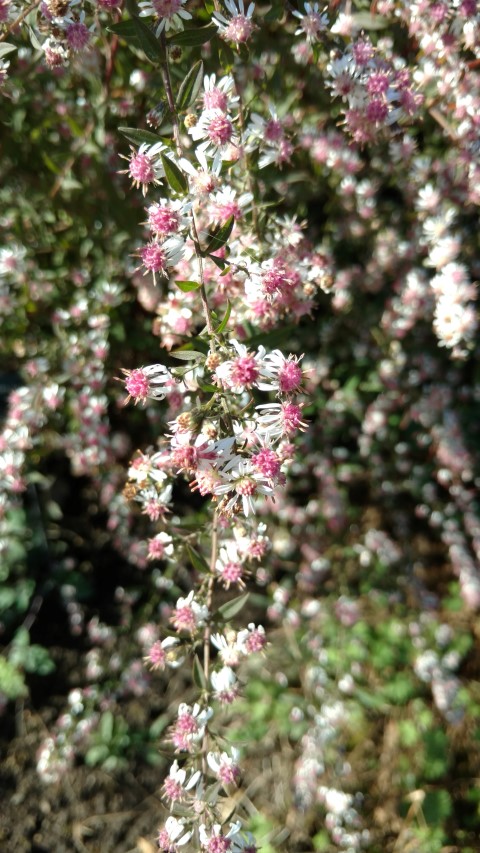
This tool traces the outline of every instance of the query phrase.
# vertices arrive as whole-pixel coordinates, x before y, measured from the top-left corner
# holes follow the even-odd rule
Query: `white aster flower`
[[[317,3],[310,4],[309,2],[305,2],[304,7],[305,11],[303,14],[297,10],[293,10],[292,14],[300,20],[300,27],[295,31],[295,35],[306,35],[308,42],[313,42],[317,40],[321,33],[325,32],[328,26],[328,17],[325,11],[321,12]]]
[[[245,12],[244,0],[238,0],[238,5],[232,0],[225,0],[225,5],[226,9],[230,14],[230,18],[225,17],[221,12],[215,12],[212,17],[212,21],[218,28],[221,36],[225,41],[230,41],[236,45],[240,45],[248,41],[256,27],[252,20],[255,5],[252,1]]]
[[[191,14],[183,8],[186,0],[143,0],[139,3],[140,11],[140,17],[155,17],[159,21],[155,31],[157,36],[164,30],[167,31],[170,29],[183,30],[183,21],[191,19]]]
[[[236,93],[234,80],[231,75],[227,75],[217,80],[215,73],[209,75],[205,75],[204,80],[203,107],[205,110],[214,109],[219,109],[226,113],[234,107],[239,102],[239,97]]]
[[[217,108],[204,110],[200,116],[196,124],[189,128],[188,131],[194,141],[202,141],[199,150],[212,157],[219,153],[221,159],[230,159],[232,147],[238,149],[239,141],[231,116],[220,109]]]

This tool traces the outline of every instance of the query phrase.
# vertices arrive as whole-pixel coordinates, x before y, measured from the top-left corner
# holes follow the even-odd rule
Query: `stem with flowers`
[[[182,400],[157,451],[133,458],[125,493],[143,506],[143,511],[161,528],[150,541],[151,557],[191,564],[192,578],[188,594],[179,598],[170,616],[171,631],[153,643],[145,658],[153,669],[182,666],[189,659],[198,693],[193,703],[181,702],[167,736],[176,753],[163,789],[165,801],[172,813],[158,832],[161,850],[251,851],[256,849],[252,835],[242,829],[241,815],[234,813],[225,820],[222,802],[240,782],[239,752],[220,734],[219,707],[232,705],[242,692],[237,672],[243,660],[265,646],[264,628],[252,622],[237,630],[231,624],[248,602],[247,582],[255,582],[255,564],[263,560],[270,546],[264,524],[256,522],[256,511],[284,486],[295,434],[305,428],[298,398],[304,382],[300,358],[247,341],[257,302],[265,316],[272,315],[275,301],[284,304],[278,317],[284,317],[305,299],[302,283],[278,256],[261,259],[270,250],[275,223],[266,221],[267,232],[260,235],[258,217],[243,165],[256,131],[248,127],[232,75],[204,75],[203,62],[196,62],[174,92],[165,32],[161,33],[159,43],[161,73],[172,127],[172,139],[150,140],[131,152],[127,173],[145,195],[161,184],[161,196],[145,210],[152,239],[138,251],[145,273],[169,280],[169,300],[197,317],[191,332],[197,331],[202,312],[205,328],[193,340],[178,333],[169,341],[170,358],[185,362],[180,368],[160,363],[124,371],[128,399],[144,402],[149,398]],[[205,499],[210,521],[194,536],[179,517],[168,523],[174,481],[186,477],[192,490]],[[226,592],[237,593],[219,605],[215,601]],[[277,401],[262,402],[262,396],[274,393]],[[141,131],[127,131],[131,139],[141,138]],[[140,19],[134,18],[139,32],[144,33]]]

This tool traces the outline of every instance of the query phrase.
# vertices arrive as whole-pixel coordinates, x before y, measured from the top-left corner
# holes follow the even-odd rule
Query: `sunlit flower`
[[[191,14],[183,8],[187,0],[142,0],[139,4],[140,12],[140,17],[154,17],[158,19],[158,23],[155,31],[157,38],[162,31],[172,29],[179,30],[183,30],[183,21],[191,19]]]

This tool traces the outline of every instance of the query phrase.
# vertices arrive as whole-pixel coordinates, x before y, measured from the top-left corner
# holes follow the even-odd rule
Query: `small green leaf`
[[[193,47],[197,46],[201,46],[207,42],[216,35],[218,31],[216,25],[210,24],[201,28],[196,28],[186,29],[171,36],[167,40],[167,45],[175,45],[183,47],[189,46]]]
[[[141,48],[149,60],[154,64],[158,64],[159,61],[165,61],[165,56],[164,49],[152,30],[137,15],[133,15],[132,18],[139,44]]]
[[[36,32],[32,27],[27,24],[27,28],[32,46],[35,50],[42,50],[43,48],[42,44],[39,39]]]
[[[202,574],[207,573],[210,571],[207,563],[203,557],[193,548],[187,544],[186,548],[189,559],[193,566],[198,572]]]
[[[221,270],[223,271],[227,267],[227,263],[224,259],[216,257],[217,256],[212,255],[208,255],[209,259]]]
[[[207,683],[204,671],[200,661],[197,654],[196,656],[195,654],[193,664],[193,681],[200,689],[205,690],[207,689]]]
[[[108,742],[112,739],[114,726],[114,717],[112,711],[106,711],[102,716],[100,721],[99,732],[102,740]]]
[[[226,312],[218,327],[215,330],[217,334],[221,334],[226,327],[231,314],[232,306],[229,300],[228,302]]]
[[[162,162],[167,180],[171,188],[177,193],[182,195],[188,192],[188,181],[185,175],[176,164],[169,158],[162,154],[161,156]]]
[[[103,763],[107,759],[109,755],[109,751],[108,747],[104,744],[99,744],[89,748],[85,756],[85,761],[88,767],[95,766]]]
[[[2,58],[13,51],[17,49],[16,45],[9,44],[4,42],[5,43],[0,44],[0,58]]]
[[[199,61],[192,67],[181,84],[177,98],[177,108],[179,111],[186,110],[196,99],[203,83],[203,62]]]
[[[158,143],[160,141],[158,136],[153,132],[146,130],[127,127],[119,127],[118,129],[127,139],[135,144],[140,144],[145,143],[150,145]]]
[[[138,46],[140,44],[134,22],[131,18],[130,20],[123,20],[115,24],[111,24],[106,28],[108,32],[111,32],[119,36],[128,42],[131,42]]]
[[[0,691],[9,699],[14,700],[22,696],[26,696],[28,692],[23,675],[10,661],[0,655]]]
[[[201,287],[201,283],[192,281],[178,280],[174,283],[184,292],[191,292],[197,290]]]
[[[207,246],[204,253],[206,255],[219,250],[226,244],[232,232],[234,225],[234,218],[232,215],[225,223],[218,228],[213,229],[209,234],[210,238],[210,241]]]
[[[238,614],[243,608],[247,602],[250,596],[249,592],[241,595],[222,605],[217,612],[224,621],[228,621]]]
[[[195,361],[200,358],[203,362],[204,357],[203,353],[193,350],[177,350],[170,353],[171,357],[176,358],[180,360],[190,361]]]

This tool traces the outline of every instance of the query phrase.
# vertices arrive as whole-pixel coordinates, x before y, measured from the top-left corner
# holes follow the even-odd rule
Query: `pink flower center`
[[[171,843],[168,833],[165,829],[161,829],[159,833],[157,841],[160,851],[163,851],[163,853],[176,853],[177,849],[175,845]]]
[[[279,372],[279,390],[283,393],[290,393],[295,390],[300,386],[302,379],[302,370],[296,362],[292,360],[287,360]]]
[[[159,669],[165,667],[166,656],[165,652],[162,646],[160,641],[156,641],[149,650],[147,658],[148,662],[153,669]]]
[[[167,207],[154,204],[148,210],[148,225],[150,229],[159,235],[164,235],[177,232],[179,227],[179,214],[175,211]]]
[[[233,361],[231,371],[231,379],[233,384],[247,387],[251,387],[253,385],[259,374],[259,369],[254,357],[251,355],[246,355],[238,358]]]
[[[371,74],[367,84],[367,90],[370,95],[379,95],[383,94],[388,91],[389,85],[389,78],[387,74],[381,72],[378,72]]]
[[[369,61],[373,58],[374,52],[372,44],[367,41],[361,40],[353,45],[353,53],[355,60],[358,65],[363,66],[367,65]]]
[[[264,134],[265,139],[270,142],[274,142],[280,140],[284,134],[283,127],[280,121],[274,119],[270,119],[265,125]]]
[[[224,580],[229,583],[237,583],[242,577],[243,571],[241,563],[229,562],[222,567],[221,571],[221,575]]]
[[[91,38],[91,34],[87,26],[81,22],[74,22],[67,27],[66,32],[68,44],[73,51],[80,51],[87,46]]]
[[[286,403],[282,405],[281,416],[285,432],[290,433],[294,432],[302,426],[301,415],[301,410],[299,406],[293,403]]]
[[[238,778],[240,774],[240,768],[236,765],[232,765],[222,764],[219,768],[218,773],[218,777],[223,783],[227,785],[232,784],[236,784]]]
[[[165,546],[163,541],[159,539],[154,538],[149,541],[148,556],[153,559],[161,559],[165,552]]]
[[[197,733],[198,729],[198,725],[196,719],[191,713],[188,712],[183,714],[179,715],[175,726],[175,730],[185,735],[191,735]]]
[[[207,848],[208,853],[227,853],[230,849],[231,845],[231,841],[224,836],[220,835],[214,837],[209,840]]]
[[[237,44],[245,43],[250,37],[255,28],[255,26],[250,19],[243,15],[239,15],[234,17],[226,28],[222,37]]]
[[[165,780],[164,787],[164,791],[167,798],[173,802],[177,801],[182,799],[183,795],[183,789],[181,784],[177,781],[170,777]]]
[[[195,615],[191,607],[187,606],[176,608],[171,618],[171,621],[177,631],[187,631],[191,633],[194,633],[196,629],[196,622]]]
[[[164,272],[167,263],[165,254],[160,245],[154,241],[141,248],[140,255],[143,265],[148,270],[155,272]]]
[[[388,114],[388,105],[383,101],[378,99],[374,99],[368,104],[366,112],[367,119],[372,122],[383,122]]]
[[[252,496],[256,493],[257,485],[255,481],[251,478],[247,477],[242,477],[235,485],[235,489],[237,493],[242,496]]]
[[[149,381],[142,368],[138,368],[130,372],[125,381],[125,387],[130,397],[131,397],[135,400],[142,400],[147,397],[150,389]]]
[[[216,205],[215,210],[215,214],[216,218],[222,221],[227,221],[231,217],[237,220],[241,217],[241,211],[240,207],[237,202],[231,200],[231,202]]]
[[[178,447],[172,452],[171,459],[173,467],[180,469],[195,469],[197,465],[198,455],[196,448],[192,446]]]
[[[141,184],[147,184],[152,183],[155,179],[155,172],[150,158],[144,154],[133,154],[129,163],[129,173],[134,182]]]
[[[275,261],[271,270],[267,271],[262,277],[262,288],[265,295],[270,296],[278,291],[283,292],[288,285],[291,284],[287,269]]]
[[[7,0],[0,0],[0,23],[4,23],[8,20],[10,9],[10,2],[7,2]]]
[[[276,453],[270,449],[264,448],[252,457],[252,460],[256,468],[266,477],[271,478],[275,478],[280,471],[281,463]]]
[[[159,18],[171,18],[178,12],[182,5],[181,0],[152,0],[152,4],[155,9],[156,13]]]
[[[207,132],[210,141],[216,146],[223,146],[229,143],[233,134],[233,126],[227,116],[219,114],[212,117],[209,122]]]
[[[215,87],[205,92],[203,96],[203,101],[204,109],[218,109],[224,112],[227,110],[228,104],[228,98],[225,92],[223,92],[219,87]]]
[[[250,633],[245,643],[246,648],[248,653],[254,653],[262,650],[266,643],[266,638],[264,633],[257,630],[255,630]]]

